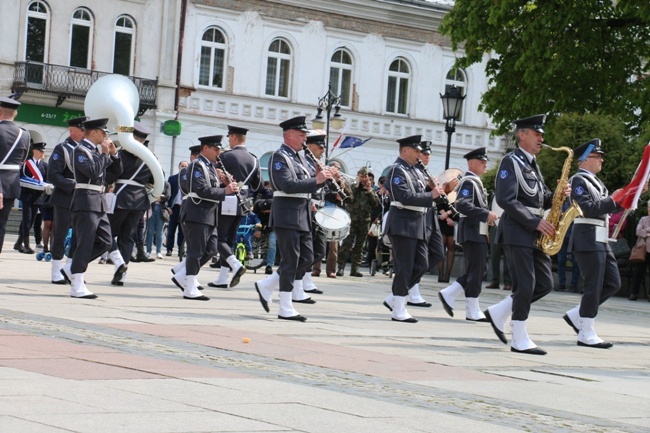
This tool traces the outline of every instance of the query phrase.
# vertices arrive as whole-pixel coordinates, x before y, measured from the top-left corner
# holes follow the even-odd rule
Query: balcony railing
[[[66,99],[71,98],[84,99],[91,85],[101,77],[107,75],[112,75],[109,73],[90,70],[82,68],[32,62],[15,62],[14,78],[12,88],[12,92],[38,92],[57,95],[57,107]],[[146,110],[156,108],[158,79],[154,80],[130,76],[128,78],[134,83],[139,93],[140,100],[138,116],[142,116]]]

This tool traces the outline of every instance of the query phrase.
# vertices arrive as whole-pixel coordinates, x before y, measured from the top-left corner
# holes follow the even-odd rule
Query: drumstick
[[[316,209],[316,212],[322,213],[323,214],[330,218],[335,219],[337,221],[341,221],[341,220],[320,210],[321,209]]]

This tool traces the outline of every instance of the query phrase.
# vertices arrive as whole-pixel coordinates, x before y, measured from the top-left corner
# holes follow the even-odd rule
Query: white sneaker
[[[162,260],[163,258],[163,257],[162,253],[157,253],[156,259],[157,258],[158,260]]]

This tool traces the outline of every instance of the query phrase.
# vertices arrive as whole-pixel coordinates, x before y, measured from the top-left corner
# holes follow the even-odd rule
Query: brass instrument
[[[567,147],[562,147],[554,148],[546,144],[542,144],[543,147],[555,151],[562,151],[567,152],[568,156],[563,165],[561,177],[555,190],[553,198],[552,206],[546,218],[555,228],[554,234],[550,236],[546,235],[542,235],[537,241],[537,246],[545,253],[552,256],[558,253],[562,246],[564,238],[568,229],[575,218],[584,216],[577,202],[572,202],[570,206],[566,211],[562,212],[562,208],[566,198],[564,191],[565,187],[568,182],[569,175],[573,158],[573,150]]]
[[[438,198],[434,200],[437,204],[440,204],[442,209],[446,211],[450,212],[449,218],[455,219],[459,216],[459,212],[455,208],[447,195],[443,193]],[[417,163],[420,168],[423,172],[429,181],[431,181],[436,187],[440,185],[436,180],[430,173],[424,164],[421,159],[417,158]]]
[[[343,190],[338,183],[331,179],[327,179],[326,184],[330,190],[334,191],[341,197],[341,201],[345,201],[349,197]],[[303,143],[302,146],[305,153],[307,155],[313,160],[315,164],[317,164],[320,170],[325,170],[326,168],[315,156],[306,143]]]
[[[243,215],[246,215],[251,212],[252,200],[250,199],[245,199],[241,196],[241,192],[238,191],[234,194],[237,198],[240,209]],[[216,161],[219,167],[229,181],[230,182],[235,182],[234,178],[226,169],[221,159],[217,155]],[[238,184],[240,188],[244,185]]]

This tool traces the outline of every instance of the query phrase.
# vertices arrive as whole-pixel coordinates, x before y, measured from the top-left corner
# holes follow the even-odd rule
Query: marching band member
[[[458,188],[459,194],[454,206],[462,214],[458,226],[458,241],[462,244],[465,261],[465,272],[452,284],[439,292],[439,297],[446,312],[452,317],[456,298],[460,295],[466,296],[466,320],[481,322],[488,321],[479,306],[478,298],[480,294],[483,276],[485,272],[488,249],[488,224],[493,224],[498,219],[497,214],[489,210],[487,192],[484,188],[480,178],[487,170],[487,164],[488,158],[485,146],[463,155],[468,165],[468,170],[460,181]]]
[[[580,304],[566,313],[563,318],[578,334],[577,345],[595,348],[610,348],[614,344],[602,340],[596,333],[594,323],[599,305],[603,303],[619,290],[621,282],[617,261],[608,244],[608,215],[623,209],[608,194],[607,188],[596,175],[601,171],[604,153],[601,149],[601,140],[596,138],[577,147],[573,152],[579,162],[579,168],[576,174],[571,177],[571,199],[577,203],[583,212],[583,217],[576,218],[569,242],[569,249],[581,269],[591,269],[584,273],[584,291]]]
[[[99,257],[110,248],[112,240],[111,229],[107,214],[107,208],[104,197],[104,193],[107,169],[116,175],[122,171],[121,163],[114,144],[107,136],[109,131],[106,127],[108,118],[86,120],[83,124],[85,131],[85,138],[75,148],[73,154],[73,166],[76,183],[71,205],[72,223],[76,241],[76,248],[70,265],[66,265],[62,271],[71,282],[70,297],[92,299],[98,297],[86,288],[84,281],[84,274],[89,263]]]
[[[387,216],[384,231],[390,238],[393,251],[399,253],[393,254],[394,275],[391,294],[386,299],[383,304],[392,311],[391,317],[393,321],[412,323],[418,322],[406,311],[406,297],[410,288],[416,284],[428,269],[428,250],[427,245],[430,233],[430,227],[427,223],[428,212],[433,206],[433,200],[443,194],[442,187],[436,186],[429,192],[425,190],[427,183],[420,171],[415,166],[420,155],[421,135],[415,135],[398,140],[400,147],[400,154],[388,173],[386,181],[392,198],[391,208]]]
[[[284,143],[272,156],[269,162],[269,173],[274,191],[273,205],[271,209],[270,224],[277,236],[277,244],[281,254],[281,262],[277,272],[254,284],[264,310],[270,312],[269,306],[275,286],[279,283],[280,295],[280,306],[278,318],[287,320],[306,321],[305,317],[299,314],[293,307],[291,294],[297,275],[303,275],[313,261],[313,256],[311,229],[311,196],[328,179],[334,177],[328,169],[318,171],[315,177],[311,177],[304,155],[300,152],[306,139],[307,128],[305,124],[305,115],[283,121],[279,126],[283,129]]]
[[[55,186],[50,198],[50,203],[53,207],[54,223],[51,245],[52,258],[51,263],[51,283],[56,284],[64,284],[69,283],[61,272],[63,268],[63,260],[65,253],[65,240],[72,225],[72,218],[70,210],[74,191],[76,183],[74,178],[73,163],[74,148],[85,138],[85,132],[83,122],[90,118],[83,116],[67,120],[69,135],[66,140],[56,145],[49,159],[48,170],[48,181]],[[67,259],[69,263],[74,253],[74,234],[73,234]]]
[[[186,258],[172,270],[175,274],[172,280],[183,292],[183,299],[207,301],[209,297],[201,295],[197,277],[201,267],[206,263],[216,254],[218,237],[217,231],[218,213],[218,203],[239,190],[236,182],[227,183],[225,188],[220,187],[219,175],[214,165],[221,149],[222,135],[200,137],[201,149],[199,156],[191,162],[187,169],[181,173],[181,187],[187,193],[182,205],[180,218],[186,241]]]
[[[220,272],[218,277],[215,281],[208,283],[209,286],[221,288],[234,287],[238,284],[242,275],[246,272],[246,268],[237,260],[232,251],[232,247],[236,242],[238,228],[243,217],[243,213],[236,196],[228,196],[225,201],[220,203],[220,215],[218,221],[218,246],[220,266]],[[236,181],[240,181],[240,196],[245,200],[253,195],[253,191],[260,189],[262,185],[261,170],[257,158],[246,149],[245,141],[248,129],[240,127],[228,125],[228,139],[230,150],[221,154],[219,158],[225,169]],[[233,272],[232,278],[228,284],[229,271]]]
[[[7,222],[15,199],[19,197],[21,189],[20,184],[20,164],[26,160],[30,144],[30,134],[25,130],[17,126],[14,122],[20,102],[10,98],[0,97],[0,253],[1,253],[5,235]]]
[[[135,238],[139,221],[145,211],[146,213],[150,206],[146,185],[153,183],[153,176],[150,170],[142,160],[123,148],[119,153],[123,169],[118,177],[107,175],[107,184],[115,183],[114,201],[112,211],[108,216],[111,226],[113,239],[109,253],[109,257],[114,265],[114,274],[110,284],[120,286],[124,285],[127,270],[135,243]],[[136,121],[134,125],[133,138],[144,145],[150,132],[144,125]]]

